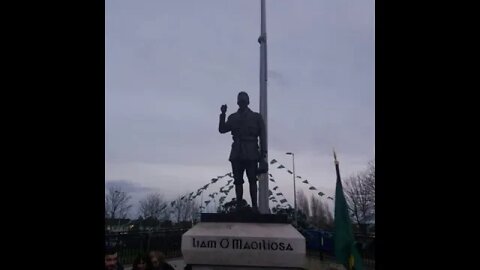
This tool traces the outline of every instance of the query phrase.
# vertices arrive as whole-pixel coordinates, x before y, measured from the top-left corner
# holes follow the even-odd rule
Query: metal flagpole
[[[265,137],[265,148],[267,151],[266,162],[268,162],[268,138],[267,97],[267,44],[266,29],[265,6],[265,0],[261,0],[261,34],[258,40],[260,44],[260,113],[265,123],[266,136]],[[259,209],[260,213],[265,214],[270,213],[268,195],[268,172],[259,176]]]

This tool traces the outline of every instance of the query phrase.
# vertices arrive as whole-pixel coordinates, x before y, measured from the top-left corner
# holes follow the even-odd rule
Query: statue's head
[[[242,92],[239,93],[237,99],[237,105],[241,108],[246,108],[249,104],[249,97],[247,93],[242,91]]]

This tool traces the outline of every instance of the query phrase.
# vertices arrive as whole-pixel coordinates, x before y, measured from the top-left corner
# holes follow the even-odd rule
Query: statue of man
[[[240,204],[243,200],[243,175],[245,171],[249,182],[249,187],[253,210],[258,212],[257,203],[257,174],[268,172],[268,165],[264,160],[267,154],[266,143],[266,134],[265,125],[262,116],[258,113],[254,112],[248,107],[249,103],[249,98],[248,94],[244,92],[239,92],[237,99],[238,111],[230,115],[227,121],[225,121],[227,106],[222,104],[219,125],[219,133],[224,133],[231,132],[233,138],[233,142],[230,154],[229,161],[231,162],[236,194],[236,201]],[[258,162],[262,164],[260,171],[258,169]]]

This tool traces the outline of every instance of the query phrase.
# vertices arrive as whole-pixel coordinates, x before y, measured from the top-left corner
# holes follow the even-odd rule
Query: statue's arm
[[[219,119],[219,132],[223,134],[231,131],[231,127],[228,120],[227,119],[227,123],[225,120],[226,116],[224,113],[221,113]]]

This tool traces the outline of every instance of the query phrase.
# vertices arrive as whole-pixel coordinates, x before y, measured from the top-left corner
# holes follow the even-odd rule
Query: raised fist
[[[221,106],[221,110],[222,114],[225,114],[227,110],[227,105],[226,104]]]

